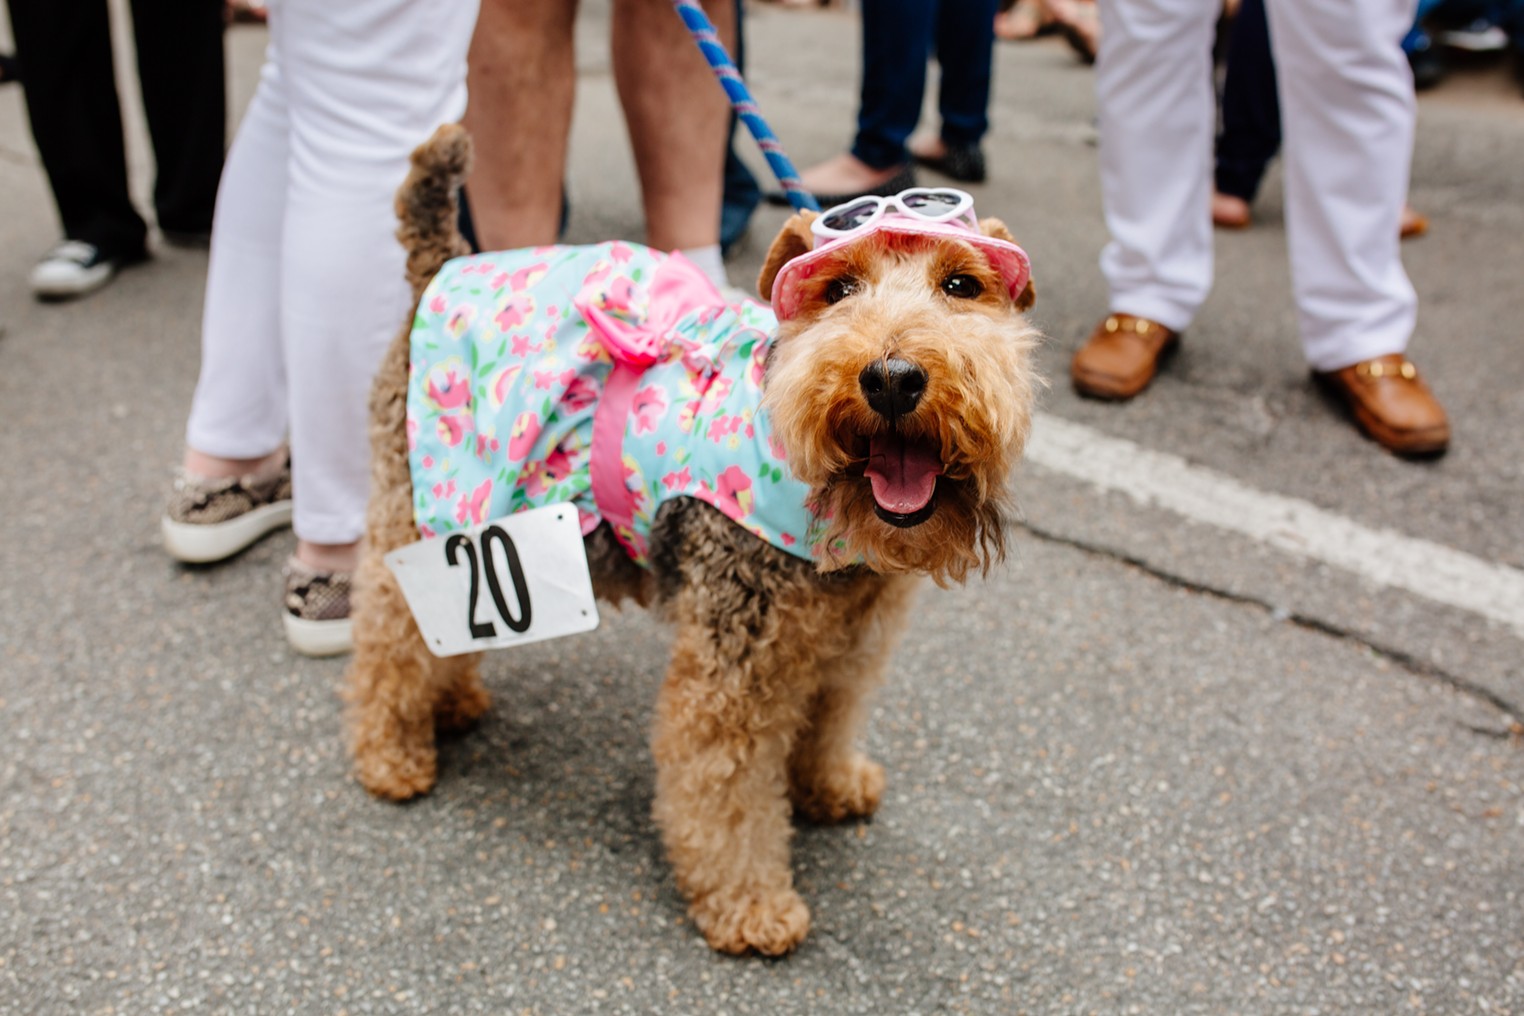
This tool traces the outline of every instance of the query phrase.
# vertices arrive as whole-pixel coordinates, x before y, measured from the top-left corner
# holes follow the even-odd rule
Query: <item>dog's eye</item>
[[[956,298],[965,299],[973,299],[979,297],[983,291],[983,286],[978,279],[971,275],[961,273],[952,275],[943,281],[941,287],[945,293]]]
[[[859,282],[856,278],[849,276],[840,276],[830,281],[825,289],[824,298],[828,304],[835,304],[856,292],[859,286]]]

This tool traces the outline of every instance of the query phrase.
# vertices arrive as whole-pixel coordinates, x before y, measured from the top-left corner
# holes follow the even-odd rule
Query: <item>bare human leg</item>
[[[576,0],[483,0],[469,55],[468,88],[471,100],[464,119],[475,146],[475,166],[466,184],[478,240],[485,250],[497,250],[554,243],[559,232],[568,141],[575,86],[573,31],[577,8]]]
[[[612,31],[613,67],[641,182],[649,245],[664,250],[700,248],[718,244],[729,105],[710,68],[667,0],[615,0]],[[703,6],[727,46],[733,49],[735,32],[734,0],[708,0]]]

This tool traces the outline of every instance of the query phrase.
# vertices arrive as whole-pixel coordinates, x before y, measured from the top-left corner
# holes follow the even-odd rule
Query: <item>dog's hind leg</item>
[[[363,555],[355,580],[354,627],[355,654],[346,676],[347,724],[357,777],[373,794],[402,801],[432,789],[436,774],[436,725],[442,731],[460,729],[486,710],[489,700],[476,675],[476,657],[437,658],[428,651],[394,576],[383,561],[384,555],[419,538],[413,514],[405,428],[408,343],[405,331],[388,351],[378,371],[372,394],[372,490]]]
[[[491,697],[480,680],[479,655],[451,658],[453,666],[435,704],[434,716],[436,733],[440,735],[453,735],[468,731],[491,706]]]
[[[790,757],[790,795],[799,814],[817,823],[832,823],[871,815],[879,805],[884,784],[883,767],[865,757],[857,745],[872,690],[877,689],[910,605],[913,581],[900,577],[867,592],[874,600],[842,611],[843,623],[852,634],[852,644],[844,654],[819,659],[818,692],[808,707],[806,721]]]
[[[401,801],[431,790],[436,779],[436,734],[462,730],[488,708],[489,700],[477,677],[477,656],[437,658],[428,651],[394,576],[382,560],[387,552],[417,539],[409,497],[410,487],[404,478],[402,486],[373,490],[365,547],[355,584],[354,639],[356,653],[346,675],[347,727],[357,777],[374,795]],[[384,472],[378,460],[376,473]]]
[[[438,659],[427,651],[391,574],[377,575],[386,566],[376,558],[371,566],[363,565],[356,586],[363,581],[368,588],[366,610],[355,617],[355,657],[346,676],[347,725],[356,778],[378,797],[402,801],[429,791],[435,785],[437,766],[436,727],[443,733],[462,728],[487,708],[488,700],[475,675],[475,658]]]
[[[372,489],[364,550],[355,581],[354,622],[355,655],[346,676],[347,726],[357,777],[376,795],[401,801],[431,790],[436,778],[436,728],[445,733],[465,727],[486,710],[490,702],[478,679],[476,657],[438,659],[426,649],[398,584],[383,561],[384,555],[420,538],[414,523],[406,425],[411,316],[382,359],[371,391]],[[470,140],[458,125],[445,125],[413,153],[411,171],[397,194],[398,237],[408,252],[407,272],[416,299],[447,259],[468,252],[456,228],[456,194],[470,163]]]

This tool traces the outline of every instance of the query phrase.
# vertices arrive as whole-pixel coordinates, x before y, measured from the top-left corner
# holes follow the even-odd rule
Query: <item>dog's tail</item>
[[[412,152],[412,168],[396,196],[395,206],[399,219],[397,235],[407,254],[406,271],[415,307],[425,289],[447,260],[470,252],[458,229],[457,193],[471,162],[471,144],[467,132],[457,124],[441,126],[431,139]],[[370,399],[372,458],[372,486],[368,512],[367,541],[378,556],[420,538],[413,519],[406,418],[410,363],[410,336],[414,313],[409,313],[379,364],[373,381]]]
[[[472,147],[469,135],[461,125],[452,123],[440,126],[430,139],[412,152],[409,174],[397,193],[395,206],[399,221],[397,236],[407,253],[407,276],[412,288],[415,302],[446,261],[471,252],[460,232],[458,222],[458,193],[471,165]]]

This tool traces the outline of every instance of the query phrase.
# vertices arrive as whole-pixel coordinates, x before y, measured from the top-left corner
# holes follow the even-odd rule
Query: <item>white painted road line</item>
[[[1158,506],[1185,517],[1243,535],[1298,556],[1332,565],[1387,587],[1399,589],[1503,623],[1524,637],[1524,571],[1484,560],[1461,551],[1386,529],[1368,527],[1304,501],[1251,488],[1225,475],[1048,414],[1038,414],[1027,449],[1027,458],[1048,470],[1085,481],[1103,490],[1124,493],[1140,504]]]

